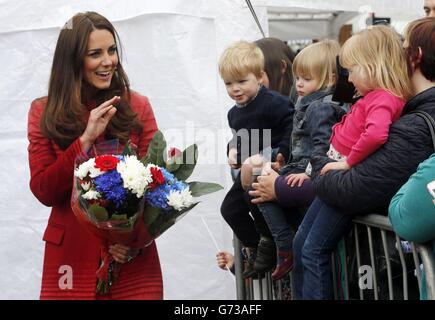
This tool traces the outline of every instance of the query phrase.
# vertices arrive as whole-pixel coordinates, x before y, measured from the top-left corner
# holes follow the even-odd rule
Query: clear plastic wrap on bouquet
[[[185,182],[195,168],[197,149],[196,145],[192,145],[183,152],[171,148],[166,157],[166,143],[161,132],[157,131],[149,146],[147,155],[142,159],[138,159],[128,143],[121,152],[117,141],[111,141],[94,147],[90,156],[80,157],[76,160],[76,164],[71,202],[73,211],[80,224],[100,240],[102,247],[101,265],[97,273],[97,294],[107,294],[112,284],[116,281],[120,269],[122,265],[114,260],[108,251],[110,245],[119,244],[135,249],[142,249],[167,230],[199,203],[193,198],[222,189],[220,185],[212,183],[196,182]]]
[[[100,240],[101,244],[101,264],[96,274],[98,279],[97,286],[97,293],[102,294],[107,294],[111,286],[117,277],[121,266],[114,260],[108,251],[109,246],[113,244],[121,244],[136,249],[141,249],[151,244],[154,239],[149,233],[147,227],[144,222],[143,216],[144,212],[144,199],[138,204],[137,211],[131,217],[124,219],[117,218],[100,221],[84,204],[80,204],[79,197],[80,193],[77,188],[77,183],[75,183],[71,202],[73,212],[81,225]]]
[[[114,261],[108,250],[110,245],[117,244],[121,244],[134,249],[141,249],[149,245],[153,240],[149,233],[143,217],[145,201],[144,197],[129,197],[130,201],[129,205],[124,205],[125,213],[120,208],[113,213],[106,206],[110,206],[110,201],[103,197],[99,199],[86,199],[82,196],[92,189],[93,179],[88,176],[83,180],[74,175],[71,203],[72,209],[77,219],[82,226],[92,234],[98,238],[101,243],[101,264],[96,274],[98,279],[97,286],[97,294],[105,294],[109,292],[110,287],[117,278],[121,265]],[[81,156],[76,159],[76,168],[90,159],[97,159],[95,157],[121,154],[117,141],[109,141],[94,147],[91,151],[91,157]]]

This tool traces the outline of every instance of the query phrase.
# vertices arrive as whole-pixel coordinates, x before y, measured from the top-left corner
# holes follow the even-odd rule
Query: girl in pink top
[[[363,96],[354,106],[342,122],[334,127],[328,154],[331,158],[345,160],[325,165],[322,169],[323,173],[335,169],[346,169],[360,162],[384,143],[388,137],[390,124],[400,116],[404,100],[408,99],[411,93],[406,58],[399,35],[393,30],[385,26],[375,26],[371,29],[366,29],[352,36],[343,46],[340,53],[340,63],[351,71],[349,80],[354,84],[359,94]],[[333,299],[333,288],[331,262],[331,254],[336,248],[338,243],[352,226],[353,215],[345,214],[344,210],[330,206],[317,196],[307,211],[293,241],[293,247],[294,267],[292,273],[293,277],[293,296],[297,299]]]
[[[349,70],[349,81],[353,83],[358,94],[364,96],[352,106],[351,111],[342,118],[341,122],[334,125],[328,157],[338,161],[326,164],[321,171],[321,175],[331,170],[346,170],[357,164],[374,152],[387,141],[390,124],[400,117],[405,101],[412,95],[407,74],[407,70],[403,68],[402,58],[392,45],[399,36],[389,28],[384,26],[378,26],[368,34],[363,32],[347,40],[340,51],[340,64]]]

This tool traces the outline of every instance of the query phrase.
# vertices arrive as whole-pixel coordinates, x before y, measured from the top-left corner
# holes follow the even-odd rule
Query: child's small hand
[[[333,170],[349,170],[350,168],[350,167],[346,161],[341,161],[343,162],[331,162],[327,164],[321,169],[320,174],[321,175],[323,175],[327,173],[328,171]]]
[[[287,184],[288,185],[292,187],[298,185],[298,187],[302,186],[303,182],[306,180],[310,179],[308,175],[304,173],[299,173],[301,174],[291,174],[285,177]]]
[[[284,156],[280,153],[278,153],[276,157],[276,161],[272,163],[272,168],[276,171],[277,171],[282,168],[285,164],[285,160]]]
[[[229,270],[233,266],[234,262],[234,256],[228,252],[224,251],[221,251],[216,254],[217,262],[219,267],[224,270],[228,269]]]

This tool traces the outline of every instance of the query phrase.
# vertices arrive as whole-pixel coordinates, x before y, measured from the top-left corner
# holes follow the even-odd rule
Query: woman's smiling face
[[[96,29],[90,33],[87,47],[87,51],[84,60],[84,80],[90,85],[98,89],[106,89],[110,87],[111,81],[119,60],[115,40],[112,34],[108,30],[102,29],[103,30]]]

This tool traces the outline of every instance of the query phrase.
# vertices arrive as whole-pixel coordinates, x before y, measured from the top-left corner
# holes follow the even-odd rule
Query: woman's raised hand
[[[114,96],[113,98],[104,102],[96,108],[91,111],[88,121],[87,126],[80,139],[83,149],[87,151],[98,137],[104,132],[109,122],[116,112],[116,107],[113,105],[116,104],[121,100],[119,96]]]

